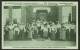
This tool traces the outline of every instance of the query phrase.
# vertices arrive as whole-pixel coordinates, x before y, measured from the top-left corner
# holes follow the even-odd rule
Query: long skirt
[[[28,39],[31,40],[32,40],[33,36],[32,37],[32,32],[29,32],[28,35]]]
[[[44,31],[43,36],[46,40],[48,37],[48,32],[46,31]]]
[[[62,40],[66,40],[66,32],[67,31],[63,30],[62,31],[60,34],[60,39]]]
[[[9,33],[9,40],[13,40],[13,35],[14,37],[13,30],[10,30]]]
[[[55,33],[54,31],[50,33],[50,38],[51,40],[55,40],[55,36],[56,38]]]
[[[56,40],[60,40],[60,29],[57,29],[57,31],[55,35],[56,36]]]
[[[4,36],[4,40],[9,40],[9,31],[5,31],[4,34],[5,32]]]
[[[36,30],[34,30],[33,38],[36,39],[38,38],[38,34]]]
[[[71,28],[70,35],[70,40],[74,41],[76,39],[76,35],[73,28],[72,30]]]
[[[15,31],[14,40],[19,40],[19,36],[18,31]]]
[[[24,34],[23,30],[20,30],[19,37],[20,40],[23,40],[24,38]]]
[[[41,30],[37,32],[39,33],[38,34],[40,38],[43,38],[43,31]]]
[[[24,39],[27,40],[28,36],[28,32],[26,32],[28,31],[24,32]]]
[[[66,31],[66,39],[69,40],[70,40],[70,33],[68,28]]]

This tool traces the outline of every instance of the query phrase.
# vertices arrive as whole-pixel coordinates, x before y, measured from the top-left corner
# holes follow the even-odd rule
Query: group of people
[[[76,40],[76,33],[75,29],[76,29],[74,24],[59,24],[61,23],[55,24],[54,22],[40,21],[34,21],[31,23],[27,23],[26,25],[22,24],[14,24],[6,25],[4,28],[4,40],[35,40],[33,39],[38,40]],[[73,38],[73,36],[74,36],[74,37]]]

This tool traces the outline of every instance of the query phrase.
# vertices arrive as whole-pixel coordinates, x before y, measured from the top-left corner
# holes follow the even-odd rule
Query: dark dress
[[[15,38],[14,36],[15,40],[18,40],[18,31],[15,31]]]
[[[20,29],[19,39],[21,40],[25,40],[26,38],[26,32],[24,32],[23,28],[21,31]]]
[[[38,26],[38,32],[39,38],[43,38],[43,31],[40,26],[39,28]]]
[[[51,40],[55,40],[56,36],[55,35],[55,30],[51,30]]]
[[[48,33],[48,37],[49,35],[50,40],[54,40],[53,37],[54,39],[53,35],[52,28],[47,29],[49,30]]]
[[[76,36],[74,30],[75,29],[71,29],[70,34],[70,39],[71,41],[75,40]]]
[[[70,32],[68,28],[66,31],[66,39],[69,40],[70,40]]]
[[[60,28],[57,28],[56,36],[56,40],[60,40]]]
[[[5,32],[4,36],[4,40],[9,40],[9,28],[4,28],[4,34]]]
[[[38,35],[37,30],[34,29],[34,31],[33,38],[36,39],[38,38]]]
[[[15,31],[14,34],[15,32],[14,36],[14,40],[19,40],[19,33],[16,29]]]
[[[25,40],[29,39],[28,38],[28,33],[29,29],[27,27],[26,29],[25,36]]]

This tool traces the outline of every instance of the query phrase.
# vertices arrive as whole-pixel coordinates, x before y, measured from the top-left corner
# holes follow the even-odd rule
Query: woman
[[[56,40],[60,40],[60,30],[61,26],[58,22],[57,27],[56,38]]]
[[[55,40],[55,29],[56,28],[52,27],[52,25],[50,25],[49,32],[50,41],[51,40]]]
[[[28,38],[30,40],[32,40],[33,36],[32,33],[33,35],[33,27],[29,26],[28,29],[29,27]]]
[[[45,39],[49,38],[48,37],[48,29],[46,24],[44,24],[43,33],[44,40]]]
[[[66,27],[62,26],[62,27],[60,35],[60,40],[66,40]]]
[[[13,25],[11,25],[13,24],[9,25],[9,40],[13,40],[13,36],[14,34],[13,29]]]
[[[38,30],[36,24],[34,27],[34,31],[33,38],[36,39],[38,38]]]
[[[9,40],[9,28],[7,24],[4,28],[4,40]]]
[[[20,30],[18,26],[15,26],[14,31],[14,40],[19,40],[19,34]]]

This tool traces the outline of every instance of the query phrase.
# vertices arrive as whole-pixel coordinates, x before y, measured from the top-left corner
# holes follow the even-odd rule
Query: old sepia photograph
[[[78,49],[78,2],[66,2],[66,1],[64,2],[44,1],[45,2],[41,1],[34,1],[36,2],[28,1],[3,1],[2,4],[2,49]]]

